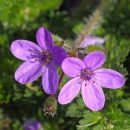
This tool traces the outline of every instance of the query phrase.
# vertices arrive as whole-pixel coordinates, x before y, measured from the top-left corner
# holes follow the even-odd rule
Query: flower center
[[[43,49],[42,53],[41,60],[46,62],[47,63],[51,62],[52,61],[52,57],[53,57],[51,52],[47,51],[44,51]]]
[[[91,71],[87,69],[83,69],[82,68],[81,73],[80,75],[81,79],[86,80],[90,80],[92,75],[93,75],[92,71]]]

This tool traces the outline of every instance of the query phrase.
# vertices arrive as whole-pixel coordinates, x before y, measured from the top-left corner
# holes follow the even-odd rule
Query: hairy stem
[[[60,77],[58,86],[59,86],[64,76],[64,72],[62,70]]]
[[[107,0],[102,0],[98,7],[97,8],[93,13],[91,17],[89,19],[85,25],[83,30],[82,31],[77,37],[74,42],[76,47],[76,48],[80,48],[80,45],[81,43],[84,39],[86,37],[89,35],[91,35],[94,30],[96,29],[97,25],[101,24],[102,23],[103,13],[104,15],[107,10],[109,6],[110,8],[111,0],[105,1]]]

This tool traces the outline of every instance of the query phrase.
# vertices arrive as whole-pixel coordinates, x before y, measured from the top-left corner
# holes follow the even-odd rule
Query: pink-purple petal
[[[31,59],[34,58],[38,57],[40,52],[42,52],[41,48],[34,43],[30,41],[24,40],[16,40],[11,44],[11,48],[10,48],[13,55],[19,59],[26,61]]]
[[[15,74],[15,80],[22,84],[24,84],[29,83],[34,81],[40,76],[41,76],[42,73],[44,69],[41,63],[37,61],[27,61],[25,62],[21,65],[20,66],[16,71]]]
[[[102,89],[99,85],[92,82],[86,81],[84,81],[82,85],[81,91],[83,100],[85,104],[89,109],[93,111],[97,111],[101,110],[104,106],[105,102],[105,97]]]
[[[23,128],[24,126],[24,130],[43,130],[42,127],[41,123],[39,121],[31,120],[27,120],[24,124]]]
[[[81,86],[81,82],[79,77],[77,78],[72,79],[65,84],[61,90],[58,97],[58,102],[61,104],[67,104],[71,102],[78,94],[80,90]]]
[[[79,59],[74,57],[71,57],[64,59],[62,63],[62,69],[65,74],[70,77],[75,77],[80,75],[81,70],[85,68],[86,67],[84,63]]]
[[[46,68],[42,76],[42,84],[44,91],[48,94],[54,94],[56,91],[58,87],[59,78],[56,68],[53,64],[48,64],[46,67]]]
[[[47,50],[51,50],[54,43],[52,38],[51,35],[52,34],[48,31],[49,30],[44,27],[40,27],[42,28],[39,28],[36,34],[36,36],[37,42],[42,49]]]
[[[122,87],[125,83],[125,81],[126,81],[124,76],[118,72],[114,70],[110,69],[99,69],[94,71],[94,77],[93,75],[95,82],[96,82],[102,86],[102,87],[114,89]]]
[[[62,62],[67,56],[67,55],[66,51],[62,48],[58,46],[53,46],[52,50],[53,54],[53,60],[54,64],[58,65],[59,66],[60,66]]]
[[[106,39],[98,37],[92,36],[88,36],[84,38],[80,45],[81,48],[85,48],[89,45],[100,45],[104,44],[105,40]]]
[[[104,64],[106,57],[104,53],[100,51],[94,51],[96,52],[92,52],[90,53],[86,56],[85,57],[83,60],[83,61],[88,69],[93,70],[94,70],[100,67]]]

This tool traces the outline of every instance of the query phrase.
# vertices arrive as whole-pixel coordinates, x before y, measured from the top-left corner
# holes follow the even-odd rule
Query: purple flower
[[[105,39],[98,37],[92,36],[88,36],[84,38],[80,45],[81,48],[85,48],[89,45],[100,45],[104,44],[105,40]]]
[[[105,97],[103,92],[102,87],[113,89],[119,88],[123,86],[125,84],[125,80],[124,76],[116,71],[109,69],[99,68],[104,64],[105,60],[105,55],[104,53],[99,51],[89,53],[82,61],[80,59],[72,57],[64,59],[64,60],[62,63],[62,68],[65,74],[70,77],[73,77],[73,79],[72,79],[65,84],[61,90],[58,97],[58,100],[60,104],[67,104],[71,102],[78,94],[80,91],[81,90],[83,100],[86,106],[93,111],[97,111],[101,110],[104,106],[105,101]]]
[[[39,28],[36,34],[36,38],[38,45],[30,41],[24,40],[17,40],[12,43],[11,47],[11,51],[14,56],[21,60],[26,61],[16,70],[15,75],[15,80],[22,84],[24,84],[32,82],[38,78],[40,76],[42,76],[42,83],[44,91],[48,94],[53,94],[56,92],[58,85],[59,77],[57,71],[57,66],[60,66],[64,58],[66,58],[67,54],[65,51],[65,50],[58,46],[54,45],[50,32],[45,28],[41,27],[42,28]]]
[[[24,123],[24,130],[43,130],[41,125],[40,122],[36,121],[28,120]]]

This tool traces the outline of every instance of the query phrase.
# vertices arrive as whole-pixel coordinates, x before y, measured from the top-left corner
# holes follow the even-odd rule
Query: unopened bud
[[[43,111],[44,111],[46,115],[48,115],[52,117],[54,117],[55,113],[56,115],[57,106],[57,102],[55,98],[53,97],[48,97],[44,103],[43,107]]]
[[[24,126],[24,130],[43,130],[41,123],[38,121],[31,120],[27,120],[24,124],[23,128]]]
[[[64,42],[64,40],[58,36],[53,34],[52,36],[54,41],[56,45],[61,46],[63,46]]]
[[[2,128],[4,129],[8,129],[10,127],[10,123],[11,123],[10,119],[6,117],[6,118],[1,121]]]

